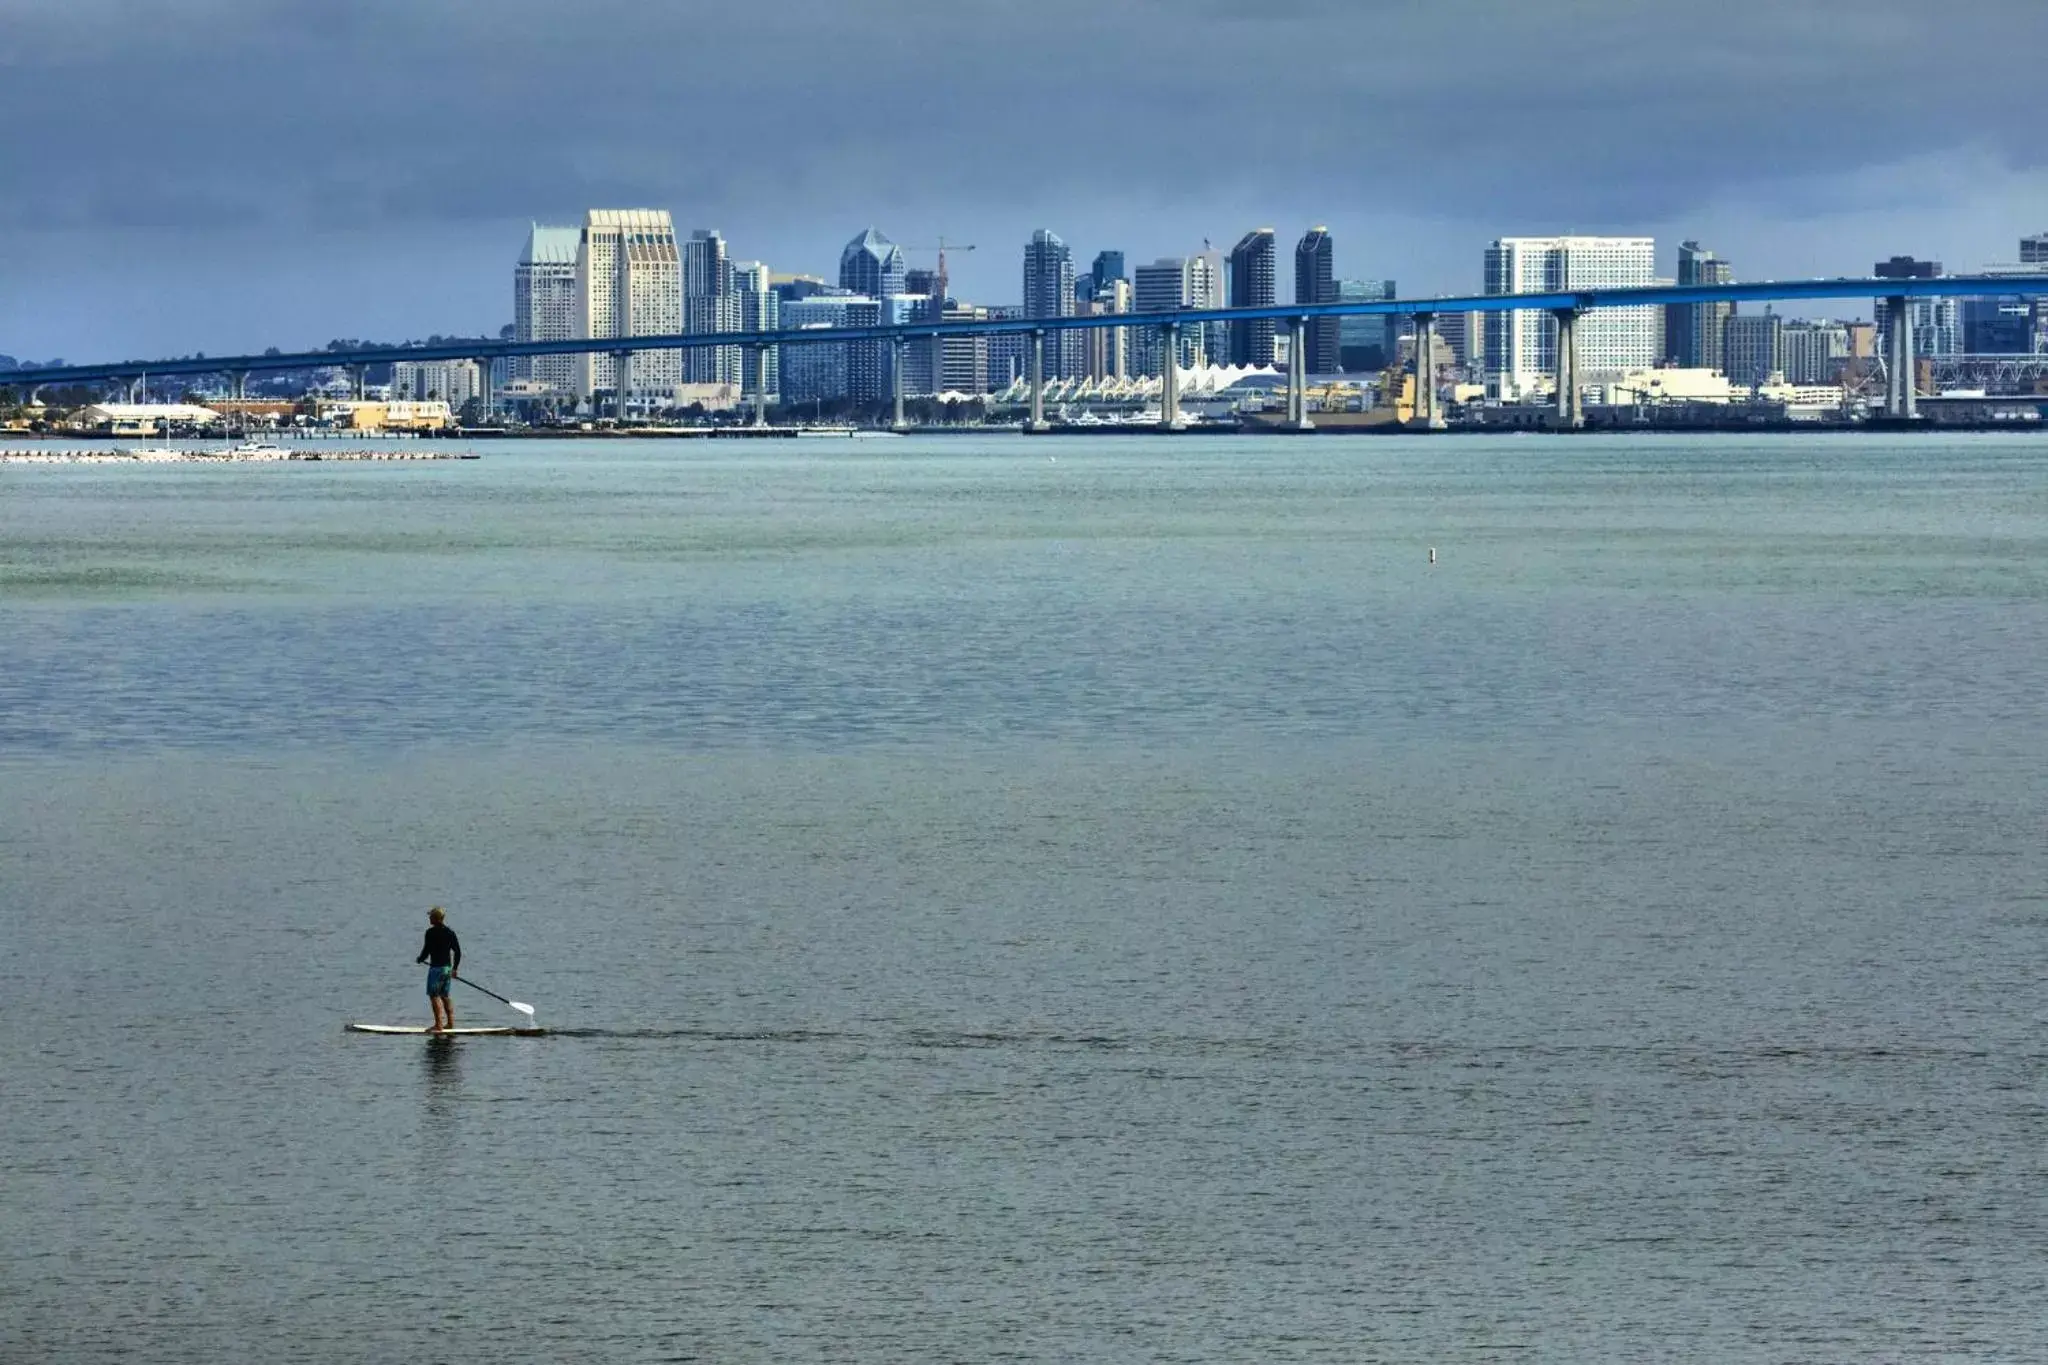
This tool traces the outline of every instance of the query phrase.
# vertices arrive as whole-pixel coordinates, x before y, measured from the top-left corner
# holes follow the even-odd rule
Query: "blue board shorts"
[[[449,996],[453,970],[451,966],[429,966],[426,983],[426,993],[429,998],[445,998]]]

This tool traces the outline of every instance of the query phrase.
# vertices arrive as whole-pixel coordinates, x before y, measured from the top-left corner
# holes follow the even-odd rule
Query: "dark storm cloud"
[[[131,252],[165,231],[203,258],[209,240],[265,231],[347,236],[351,251],[475,235],[478,273],[452,289],[499,288],[509,235],[528,217],[569,220],[593,203],[673,206],[681,221],[724,226],[741,255],[772,255],[778,267],[829,269],[838,242],[869,220],[903,237],[970,231],[995,246],[961,268],[992,300],[1014,295],[1014,244],[1045,224],[1089,251],[1104,240],[1146,256],[1264,223],[1332,222],[1344,243],[1371,239],[1376,266],[1437,287],[1466,287],[1484,237],[1507,231],[1647,230],[1698,220],[1764,250],[1771,225],[1866,210],[1919,234],[1942,222],[1957,166],[2013,204],[1995,239],[2048,222],[2035,100],[2048,8],[2037,0],[1933,6],[1917,0],[1861,0],[1853,6],[1736,0],[1710,7],[1580,0],[1365,4],[1335,0],[1180,0],[680,4],[499,0],[495,3],[0,0],[0,232],[12,237],[121,231]],[[1781,274],[1807,262],[1790,247]]]

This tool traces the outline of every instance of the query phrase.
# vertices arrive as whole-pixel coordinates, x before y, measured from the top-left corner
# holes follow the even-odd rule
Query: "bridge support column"
[[[1554,310],[1557,323],[1557,353],[1555,426],[1559,429],[1570,430],[1582,427],[1584,420],[1580,397],[1575,337],[1578,310],[1574,308]]]
[[[1170,432],[1181,430],[1184,426],[1180,416],[1178,385],[1178,347],[1180,328],[1176,322],[1161,325],[1161,409],[1159,425],[1161,431]]]
[[[614,409],[613,416],[616,423],[624,424],[627,420],[632,368],[632,352],[628,351],[613,352],[614,368]]]
[[[1892,296],[1887,299],[1886,355],[1887,377],[1887,417],[1895,421],[1911,421],[1917,419],[1916,384],[1911,313],[1908,299],[1902,296]]]
[[[494,410],[496,398],[493,376],[493,360],[489,357],[480,357],[475,362],[478,368],[478,390],[480,418],[487,422]]]
[[[1417,314],[1414,359],[1414,403],[1409,427],[1418,430],[1443,430],[1446,424],[1440,408],[1437,384],[1436,317],[1432,314]]]
[[[907,348],[904,338],[898,336],[893,339],[893,383],[892,387],[893,413],[891,430],[901,434],[908,430],[904,407]]]
[[[1313,425],[1308,419],[1306,407],[1306,376],[1308,319],[1297,316],[1291,321],[1288,379],[1286,425],[1289,430],[1300,432],[1314,430]]]
[[[767,348],[759,346],[748,347],[754,378],[754,406],[752,424],[756,429],[768,426],[767,417],[768,393],[766,383],[766,366]]]
[[[247,394],[246,389],[248,375],[246,371],[235,371],[230,376],[233,399],[238,402],[247,402]]]
[[[136,376],[128,381],[127,390],[127,401],[132,404],[141,402],[146,395],[146,376]]]
[[[1030,392],[1029,420],[1025,429],[1032,433],[1041,433],[1048,429],[1044,417],[1044,329],[1035,329],[1030,334],[1029,376]]]

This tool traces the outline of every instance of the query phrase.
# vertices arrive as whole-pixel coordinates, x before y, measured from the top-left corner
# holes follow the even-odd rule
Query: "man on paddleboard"
[[[417,962],[428,964],[426,989],[435,1020],[432,1031],[453,1030],[455,1021],[450,996],[450,987],[460,965],[461,949],[457,935],[445,925],[445,912],[436,905],[429,910],[430,923]]]

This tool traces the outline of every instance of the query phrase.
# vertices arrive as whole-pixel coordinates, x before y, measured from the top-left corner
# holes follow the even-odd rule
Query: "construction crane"
[[[915,245],[902,247],[906,251],[933,251],[937,253],[937,265],[932,296],[935,301],[933,314],[934,320],[941,319],[948,294],[949,280],[945,255],[949,250],[958,253],[976,250],[975,245],[950,242],[941,235],[935,245]]]

